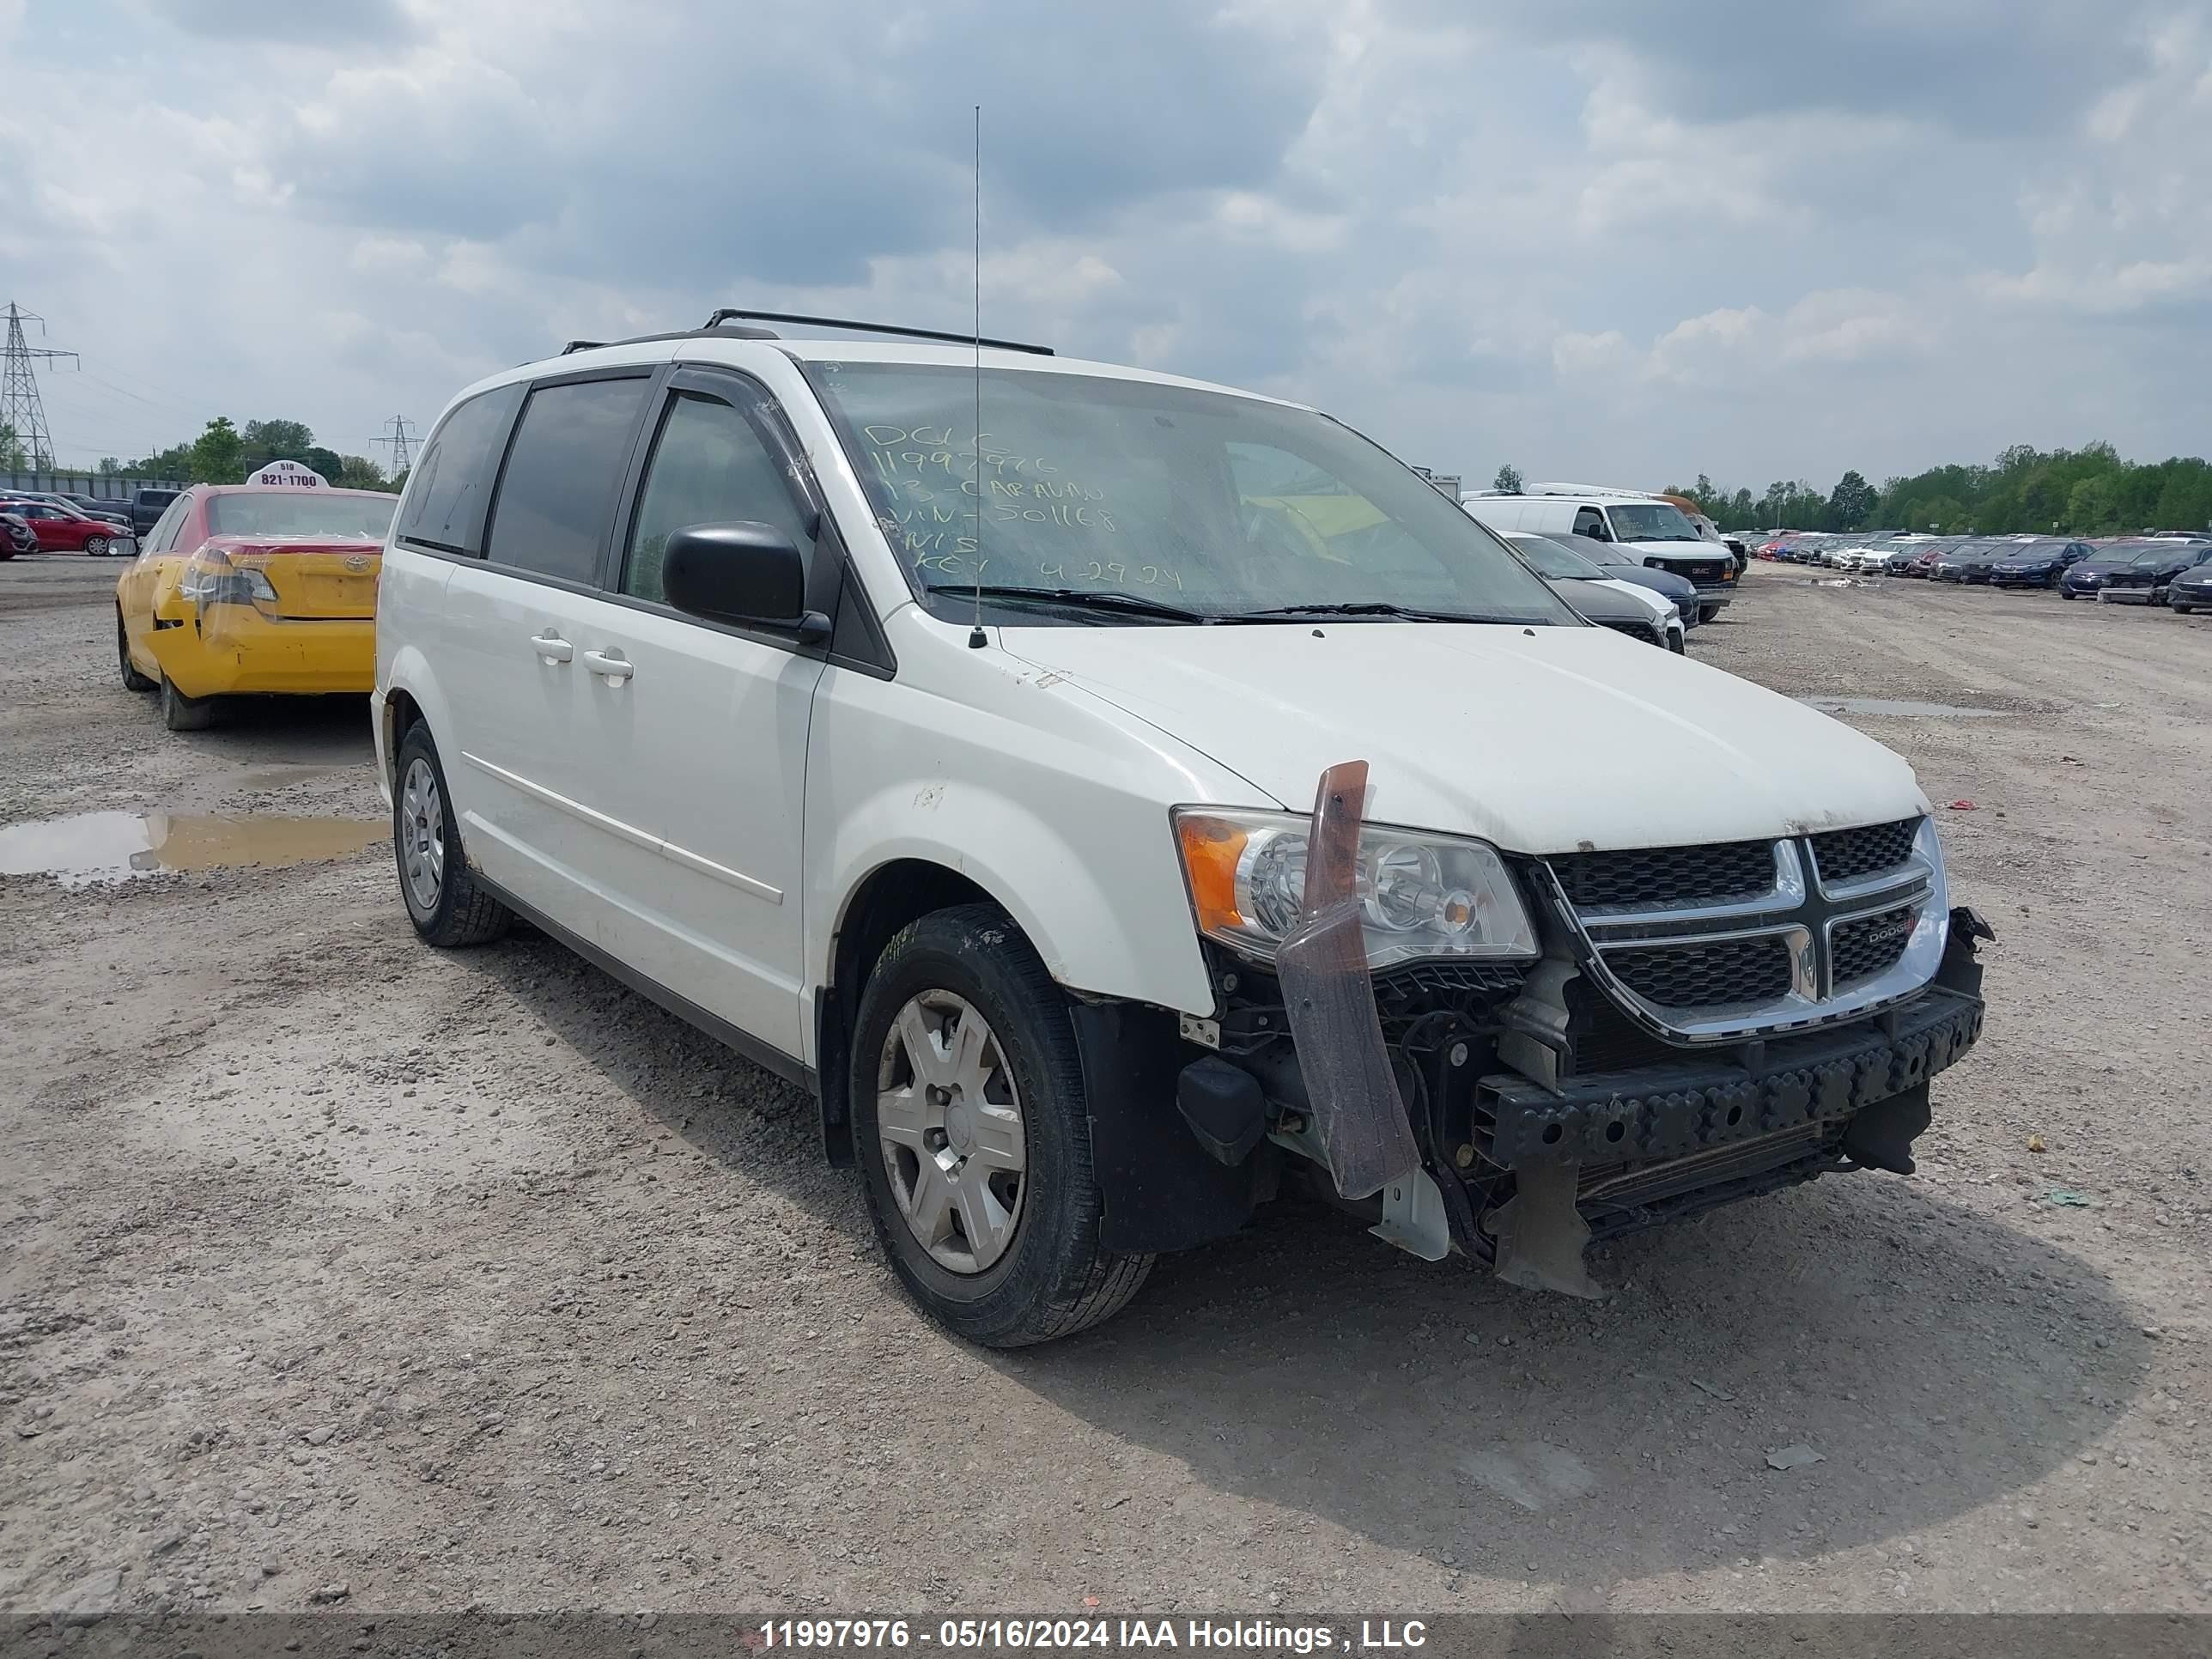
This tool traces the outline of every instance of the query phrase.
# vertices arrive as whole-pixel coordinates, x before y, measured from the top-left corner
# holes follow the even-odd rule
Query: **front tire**
[[[494,941],[507,933],[514,917],[506,906],[483,889],[468,867],[441,763],[426,724],[417,720],[403,737],[396,757],[393,796],[393,845],[401,893],[411,925],[424,941],[438,948],[465,948]]]
[[[119,609],[116,617],[118,662],[121,682],[127,690],[142,693],[155,690],[157,683],[138,671],[133,663],[129,650],[127,631]]]
[[[88,556],[98,557],[106,556],[109,549],[109,538],[104,536],[94,535],[87,538],[83,544],[83,551]]]
[[[217,699],[213,696],[193,698],[182,694],[165,675],[160,682],[161,710],[165,726],[172,732],[203,731],[214,725],[218,711]]]
[[[981,903],[939,911],[908,926],[888,944],[860,995],[852,1052],[850,1110],[875,1231],[902,1285],[930,1316],[956,1334],[988,1347],[1012,1348],[1066,1337],[1115,1314],[1140,1288],[1154,1258],[1110,1252],[1099,1241],[1103,1198],[1092,1168],[1086,1090],[1064,997],[1032,947],[1000,909]]]

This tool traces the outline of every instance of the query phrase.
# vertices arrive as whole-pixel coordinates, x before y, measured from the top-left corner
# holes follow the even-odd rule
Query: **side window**
[[[1573,525],[1573,533],[1588,536],[1599,540],[1611,540],[1610,532],[1601,514],[1595,508],[1583,507],[1577,510]]]
[[[165,553],[174,543],[180,531],[183,520],[191,508],[191,497],[182,495],[170,503],[149,533],[143,550],[149,554]]]
[[[455,408],[434,432],[410,474],[400,519],[394,527],[396,538],[448,552],[481,556],[484,514],[493,481],[526,388],[519,384],[483,393]]]
[[[592,582],[629,455],[629,441],[650,382],[640,377],[575,382],[538,388],[529,397],[509,453],[485,537],[484,556],[490,562],[576,582]]]
[[[787,531],[804,551],[808,549],[805,520],[783,476],[781,463],[742,412],[720,399],[684,391],[670,403],[641,489],[619,586],[623,594],[656,602],[664,600],[661,565],[669,533],[690,526],[738,521],[765,522]]]

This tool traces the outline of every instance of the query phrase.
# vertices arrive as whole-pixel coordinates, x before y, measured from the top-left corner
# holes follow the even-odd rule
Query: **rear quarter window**
[[[518,383],[482,393],[452,410],[432,434],[412,472],[394,529],[398,539],[447,552],[482,556],[485,515],[492,485],[526,387]]]

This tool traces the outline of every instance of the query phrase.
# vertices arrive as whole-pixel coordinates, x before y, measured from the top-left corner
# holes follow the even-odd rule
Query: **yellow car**
[[[164,721],[171,730],[198,729],[210,724],[226,695],[367,693],[374,688],[374,623],[382,543],[398,499],[382,492],[333,489],[305,468],[264,472],[266,484],[192,487],[170,505],[117,584],[117,642],[122,683],[134,692],[160,690]]]

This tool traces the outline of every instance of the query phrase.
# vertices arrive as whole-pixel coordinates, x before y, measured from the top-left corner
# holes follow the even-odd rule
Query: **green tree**
[[[244,462],[249,470],[275,459],[288,459],[311,465],[307,457],[315,442],[312,430],[305,423],[287,420],[256,420],[246,422],[241,434],[245,448]]]
[[[1499,466],[1493,480],[1493,489],[1510,494],[1518,494],[1525,488],[1522,475],[1509,462]]]
[[[2112,481],[2108,477],[2099,475],[2081,478],[2072,486],[2067,498],[2063,520],[2067,527],[2077,534],[2094,535],[2112,533],[2119,525],[2119,505]]]
[[[337,458],[337,465],[334,470],[325,474],[334,485],[343,488],[374,489],[386,489],[391,487],[380,465],[369,458],[349,455]]]
[[[0,470],[12,472],[29,471],[29,457],[13,425],[9,423],[0,423]]]
[[[1917,532],[1923,531],[1939,534],[1960,533],[1971,527],[1972,516],[1967,507],[1954,497],[1941,495],[1911,502],[1906,508],[1909,517],[1903,528]]]
[[[107,456],[100,458],[97,465],[97,471],[102,476],[117,476],[124,471],[123,465],[118,457]]]
[[[1836,530],[1854,531],[1866,527],[1877,502],[1875,489],[1855,469],[1844,473],[1829,498],[1830,517]]]
[[[210,421],[202,434],[191,446],[188,476],[195,482],[231,483],[241,481],[246,469],[246,440],[227,416],[218,416]]]
[[[2212,527],[2212,468],[2199,461],[2177,459],[2165,464],[2165,475],[2152,514],[2152,527],[2161,529],[2193,530]]]

